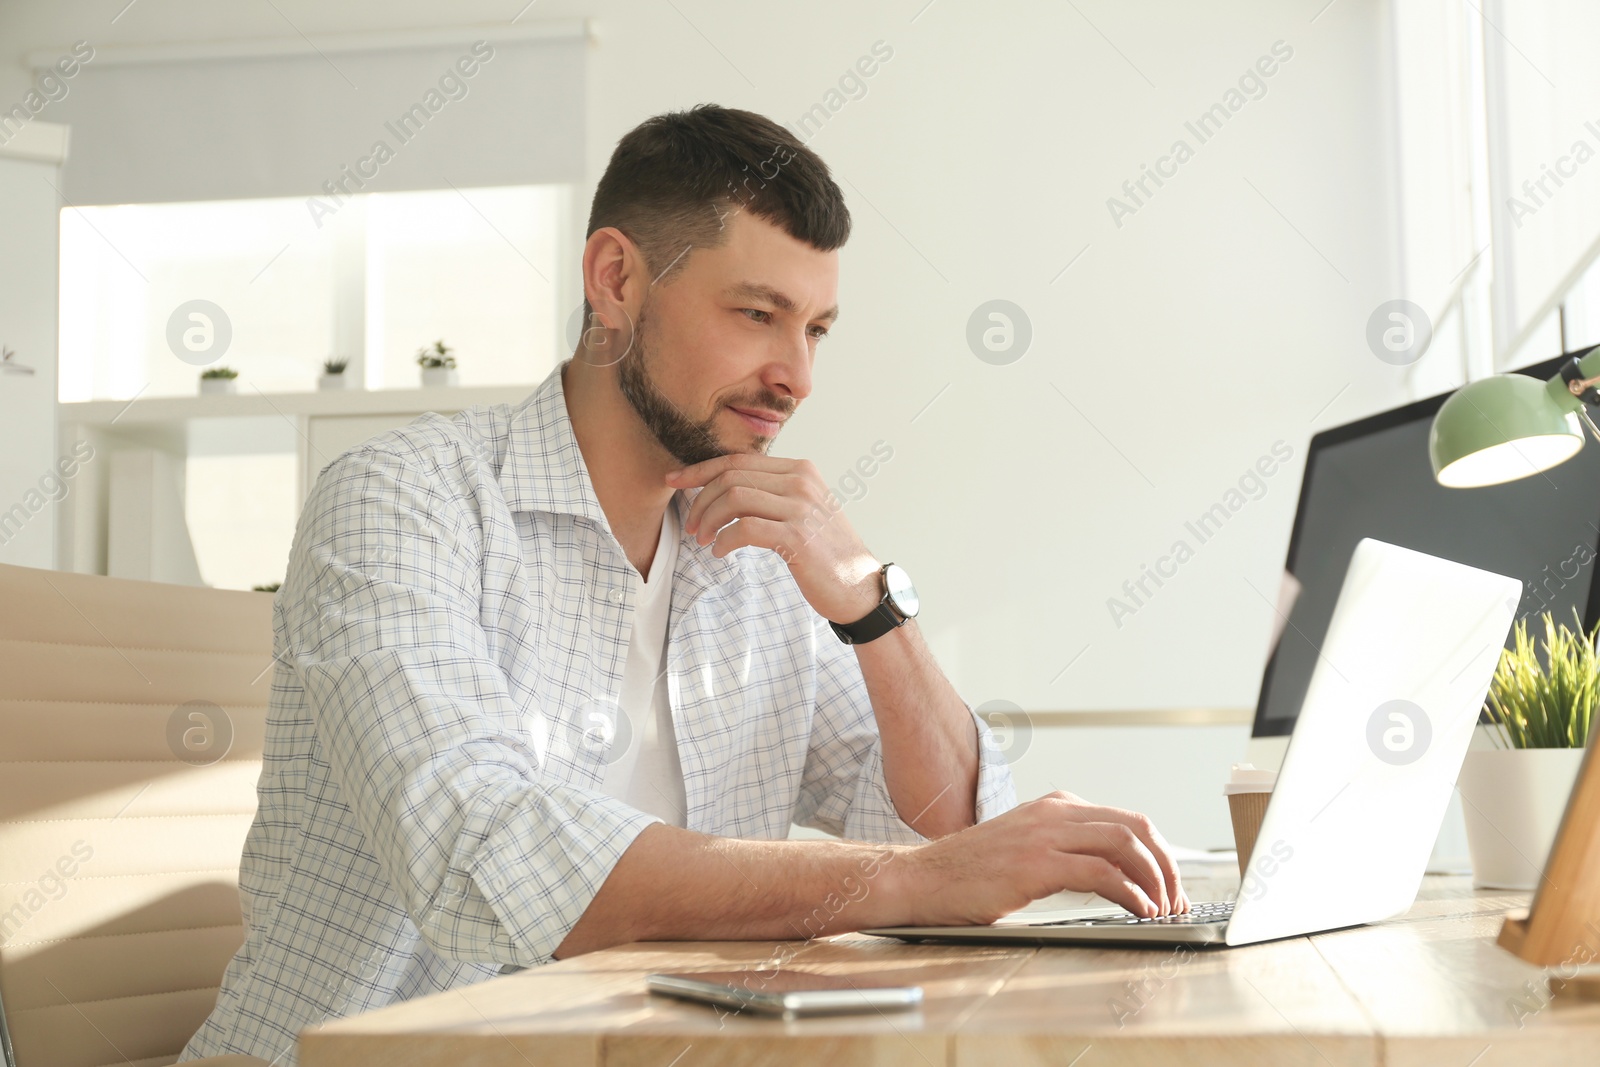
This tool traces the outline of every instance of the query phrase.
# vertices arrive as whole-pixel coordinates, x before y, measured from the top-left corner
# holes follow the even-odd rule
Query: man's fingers
[[[1141,886],[1131,879],[1113,862],[1098,856],[1068,853],[1062,856],[1060,875],[1056,880],[1060,890],[1087,891],[1114,902],[1136,916],[1153,917],[1159,914],[1157,907]]]
[[[786,523],[747,515],[717,534],[712,544],[712,555],[721,558],[740,547],[753,546],[769,549],[778,553],[785,563],[789,562],[796,549],[787,548],[784,543],[789,527]]]
[[[1187,895],[1182,886],[1181,875],[1176,860],[1168,854],[1165,860],[1167,875],[1177,910],[1187,912],[1189,908]],[[1158,854],[1158,859],[1162,858]]]
[[[1179,902],[1185,900],[1181,882],[1181,876],[1177,862],[1164,838],[1146,821],[1148,837],[1135,826],[1134,831],[1150,849],[1161,869],[1166,882],[1168,895],[1175,911],[1187,911],[1187,905]]]
[[[1164,914],[1174,909],[1176,898],[1171,889],[1167,874],[1152,851],[1133,828],[1120,821],[1080,821],[1074,818],[1068,825],[1089,831],[1091,836],[1088,840],[1091,845],[1099,844],[1111,849],[1110,854],[1100,847],[1090,847],[1088,850],[1112,860],[1131,876],[1137,879]],[[1098,811],[1115,814],[1120,809],[1094,808]]]
[[[738,505],[730,508],[730,496],[752,496],[752,491],[762,491],[763,496],[785,501],[798,493],[799,487],[793,474],[779,474],[770,470],[731,470],[726,474],[712,479],[694,500],[682,526],[692,534],[711,533],[740,517]],[[779,515],[763,515],[763,518],[779,518]]]
[[[1063,851],[1088,854],[1100,857],[1116,866],[1128,878],[1138,884],[1145,895],[1158,909],[1158,914],[1164,914],[1172,909],[1171,899],[1167,897],[1163,874],[1154,857],[1139,839],[1128,827],[1115,823],[1071,823],[1063,827],[1064,833],[1060,846]]]
[[[758,488],[741,485],[731,485],[707,508],[693,520],[693,535],[700,543],[710,543],[721,529],[737,520],[753,518],[789,523],[798,509],[793,500]]]
[[[781,496],[791,487],[788,475],[774,472],[745,469],[734,469],[721,476],[709,480],[693,501],[686,516],[685,527],[691,533],[698,532],[706,512],[734,487],[743,486],[759,489]]]
[[[1064,809],[1068,818],[1083,822],[1108,822],[1123,825],[1134,833],[1153,857],[1161,873],[1166,900],[1174,910],[1180,910],[1177,903],[1183,895],[1178,865],[1165,841],[1147,817],[1139,813],[1123,809],[1079,802],[1067,805]]]

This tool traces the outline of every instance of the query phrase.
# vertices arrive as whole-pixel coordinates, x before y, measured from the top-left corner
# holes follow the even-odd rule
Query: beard
[[[655,358],[650,345],[647,299],[634,330],[633,347],[619,363],[619,389],[646,427],[659,444],[682,465],[688,466],[736,451],[723,445],[716,434],[715,421],[721,406],[706,420],[694,420],[659,389],[650,371]],[[783,403],[769,396],[760,403],[753,403],[748,406],[783,409]],[[764,453],[772,438],[757,434],[753,451]]]

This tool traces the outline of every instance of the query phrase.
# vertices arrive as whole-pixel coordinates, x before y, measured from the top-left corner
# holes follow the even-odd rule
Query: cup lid
[[[1275,785],[1277,772],[1265,769],[1260,769],[1249,763],[1232,764],[1229,781],[1223,787],[1224,796],[1243,793],[1271,792]]]

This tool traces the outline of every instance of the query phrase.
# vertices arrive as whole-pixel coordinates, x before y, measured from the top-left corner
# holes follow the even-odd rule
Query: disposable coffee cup
[[[1223,793],[1228,798],[1237,854],[1237,860],[1241,879],[1243,879],[1276,779],[1276,772],[1256,768],[1250,763],[1232,765],[1229,781],[1224,786]]]

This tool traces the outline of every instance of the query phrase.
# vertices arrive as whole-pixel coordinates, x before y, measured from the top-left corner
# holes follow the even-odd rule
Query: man
[[[257,811],[239,873],[248,936],[227,970],[215,1009],[183,1057],[236,1052],[292,1063],[294,1034],[310,1024],[637,939],[807,938],[883,924],[986,922],[1057,890],[1095,891],[1143,916],[1188,908],[1172,858],[1147,818],[1059,793],[1016,807],[1009,773],[986,728],[943,676],[917,630],[913,589],[868,551],[811,463],[766,454],[781,425],[810,393],[815,352],[836,316],[838,256],[851,220],[825,164],[780,126],[749,112],[706,106],[650,119],[621,140],[595,192],[582,264],[588,326],[578,347],[525,402],[422,417],[345,453],[325,467],[305,505],[274,612],[276,666]],[[791,823],[821,828],[846,840],[786,840]]]

